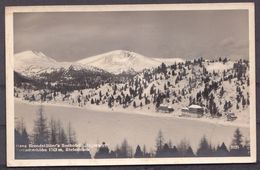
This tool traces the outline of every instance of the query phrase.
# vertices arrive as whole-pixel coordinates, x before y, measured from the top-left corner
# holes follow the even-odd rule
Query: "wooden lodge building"
[[[191,105],[187,107],[181,109],[182,113],[181,116],[192,117],[198,118],[203,116],[204,112],[204,108],[198,105],[192,104],[194,105]]]

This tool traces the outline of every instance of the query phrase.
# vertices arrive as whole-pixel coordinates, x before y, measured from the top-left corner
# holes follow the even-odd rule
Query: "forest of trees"
[[[103,142],[101,146],[100,146],[95,154],[94,158],[148,158],[155,157],[159,158],[168,157],[221,157],[244,156],[250,156],[250,146],[248,140],[243,141],[243,136],[240,130],[236,129],[234,133],[233,139],[231,145],[227,146],[223,141],[220,145],[213,146],[204,135],[201,139],[197,151],[194,151],[190,145],[188,140],[184,139],[180,141],[178,145],[173,145],[171,141],[165,142],[165,140],[162,131],[159,131],[156,140],[156,146],[155,151],[147,151],[146,146],[137,145],[135,151],[129,144],[125,138],[121,144],[122,145],[118,145],[115,150],[110,150],[108,146]]]
[[[33,131],[31,134],[27,132],[26,126],[22,118],[20,119],[16,119],[15,126],[16,124],[15,131],[15,142],[16,146],[26,145],[27,146],[30,144],[38,145],[51,144],[55,145],[59,144],[67,145],[71,144],[72,145],[77,144],[77,139],[76,134],[70,122],[65,128],[60,120],[56,120],[52,119],[48,120],[44,112],[43,106],[40,106],[37,113],[37,117],[34,123]],[[56,152],[20,152],[18,147],[16,149],[16,157],[19,158],[65,158],[72,157],[79,158],[91,158],[89,151],[79,152]]]
[[[76,136],[76,134],[72,127],[70,121],[68,124],[66,128],[65,129],[61,121],[52,119],[48,120],[44,114],[44,110],[42,106],[40,106],[38,110],[37,117],[37,118],[34,122],[34,124],[33,133],[29,135],[26,129],[23,119],[16,120],[16,126],[15,130],[16,138],[16,143],[22,144],[26,143],[41,144],[73,144],[77,143]]]
[[[244,139],[243,135],[239,129],[236,129],[234,133],[232,142],[228,147],[224,142],[217,146],[213,146],[208,140],[206,136],[203,136],[200,141],[197,150],[194,150],[187,139],[182,139],[176,146],[170,140],[166,141],[162,131],[159,131],[155,141],[155,150],[148,151],[145,144],[143,145],[137,145],[135,149],[130,145],[126,139],[123,140],[121,144],[116,146],[113,150],[108,147],[104,141],[101,146],[98,147],[96,153],[92,157],[89,151],[65,152],[21,152],[16,148],[16,159],[28,158],[26,159],[35,158],[75,158],[88,159],[93,157],[97,159],[104,158],[145,158],[156,157],[160,158],[167,157],[212,157],[245,156],[250,156],[250,140]],[[69,122],[66,129],[61,122],[53,119],[48,120],[45,114],[42,106],[38,109],[37,118],[34,123],[33,131],[31,134],[27,131],[25,123],[22,119],[16,120],[15,137],[15,145],[44,144],[77,144],[77,139],[76,134]]]
[[[50,90],[54,92],[59,92],[66,93],[71,92],[74,90],[79,90],[89,88],[97,88],[106,83],[119,83],[127,81],[135,75],[135,74],[122,73],[117,75],[112,74],[108,72],[101,70],[86,70],[84,69],[78,70],[72,67],[67,70],[63,69],[49,73],[42,73],[37,77],[27,77],[15,71],[14,72],[14,85],[20,88],[38,90]]]

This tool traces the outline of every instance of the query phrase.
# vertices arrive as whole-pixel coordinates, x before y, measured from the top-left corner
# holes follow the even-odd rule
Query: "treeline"
[[[179,145],[173,145],[171,141],[165,142],[165,140],[162,132],[160,130],[156,139],[156,151],[147,151],[145,144],[144,146],[137,145],[135,150],[129,145],[126,139],[122,142],[120,146],[118,145],[115,150],[110,150],[108,146],[103,142],[101,146],[98,149],[93,158],[99,159],[106,158],[150,158],[157,157],[155,158],[172,157],[221,157],[244,156],[250,156],[250,145],[248,140],[243,141],[243,136],[240,130],[236,129],[234,133],[233,139],[231,145],[228,147],[223,141],[221,145],[215,146],[212,145],[204,135],[201,139],[197,150],[195,153],[190,145],[188,140],[184,139],[180,141]]]
[[[23,118],[19,119],[16,118],[15,125],[15,145],[20,146],[25,145],[27,148],[29,144],[41,145],[48,144],[54,144],[52,145],[61,144],[65,144],[63,145],[69,144],[74,145],[72,144],[77,144],[77,140],[76,133],[72,127],[70,121],[65,128],[61,121],[53,119],[48,120],[45,115],[44,110],[41,105],[37,112],[37,117],[34,122],[33,133],[29,134],[24,123]],[[72,151],[60,152],[43,152],[39,151],[33,152],[28,152],[20,151],[20,147],[16,147],[16,158],[29,158],[27,159],[34,158],[74,158],[72,157],[79,158],[91,158],[89,151],[82,151],[76,152]]]
[[[219,157],[242,156],[250,156],[250,144],[249,140],[244,139],[243,135],[239,129],[236,129],[234,133],[232,143],[228,146],[223,142],[217,146],[213,146],[208,140],[206,136],[202,137],[199,143],[198,149],[195,151],[186,139],[181,140],[177,145],[173,145],[170,139],[167,143],[161,130],[159,131],[155,141],[156,146],[154,150],[147,150],[146,145],[139,145],[134,149],[125,138],[120,145],[118,145],[112,150],[103,142],[101,146],[97,148],[97,152],[92,157],[97,159],[106,158],[150,158],[155,157],[159,158],[168,157]],[[37,114],[37,118],[34,122],[33,134],[29,134],[26,129],[23,119],[16,120],[15,135],[15,145],[41,144],[77,144],[76,134],[69,122],[67,128],[64,128],[61,122],[53,119],[48,120],[44,113],[43,107],[40,107]],[[17,159],[33,159],[37,158],[41,159],[46,158],[70,158],[87,159],[91,158],[91,153],[88,151],[55,152],[20,152],[18,147],[15,153]]]
[[[42,106],[38,109],[37,118],[34,122],[33,134],[28,134],[25,124],[23,120],[24,119],[16,119],[15,135],[16,143],[19,144],[26,144],[30,143],[35,144],[75,144],[77,143],[76,134],[72,127],[70,121],[68,124],[66,128],[65,128],[61,122],[62,121],[52,119],[48,120],[45,115],[44,111]]]

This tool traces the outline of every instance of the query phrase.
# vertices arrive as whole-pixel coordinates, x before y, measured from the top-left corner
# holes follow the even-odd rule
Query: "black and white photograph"
[[[172,164],[225,163],[248,163],[256,161],[255,61],[254,26],[254,3],[207,4],[116,5],[68,6],[48,6],[6,7],[6,85],[7,134],[7,166],[85,165],[127,165]]]

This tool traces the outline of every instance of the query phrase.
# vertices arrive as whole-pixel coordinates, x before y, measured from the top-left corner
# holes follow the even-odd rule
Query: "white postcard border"
[[[256,162],[256,109],[255,64],[255,32],[254,3],[205,3],[201,4],[197,3],[198,4],[160,4],[138,5],[84,5],[62,6],[14,6],[6,7],[5,11],[6,49],[6,105],[7,145],[7,165],[12,167],[17,166],[75,166],[80,165],[91,166],[114,165],[137,165],[170,164],[193,164],[226,163],[252,163]],[[13,30],[13,13],[34,12],[90,12],[113,11],[164,11],[166,10],[175,10],[173,11],[182,10],[249,10],[249,58],[251,74],[250,75],[250,92],[251,90],[250,99],[250,139],[251,153],[249,157],[203,157],[181,158],[138,158],[116,159],[41,159],[19,160],[15,159],[14,152],[14,104],[13,85],[14,87],[13,76],[14,63],[13,54],[13,37],[14,39]]]

